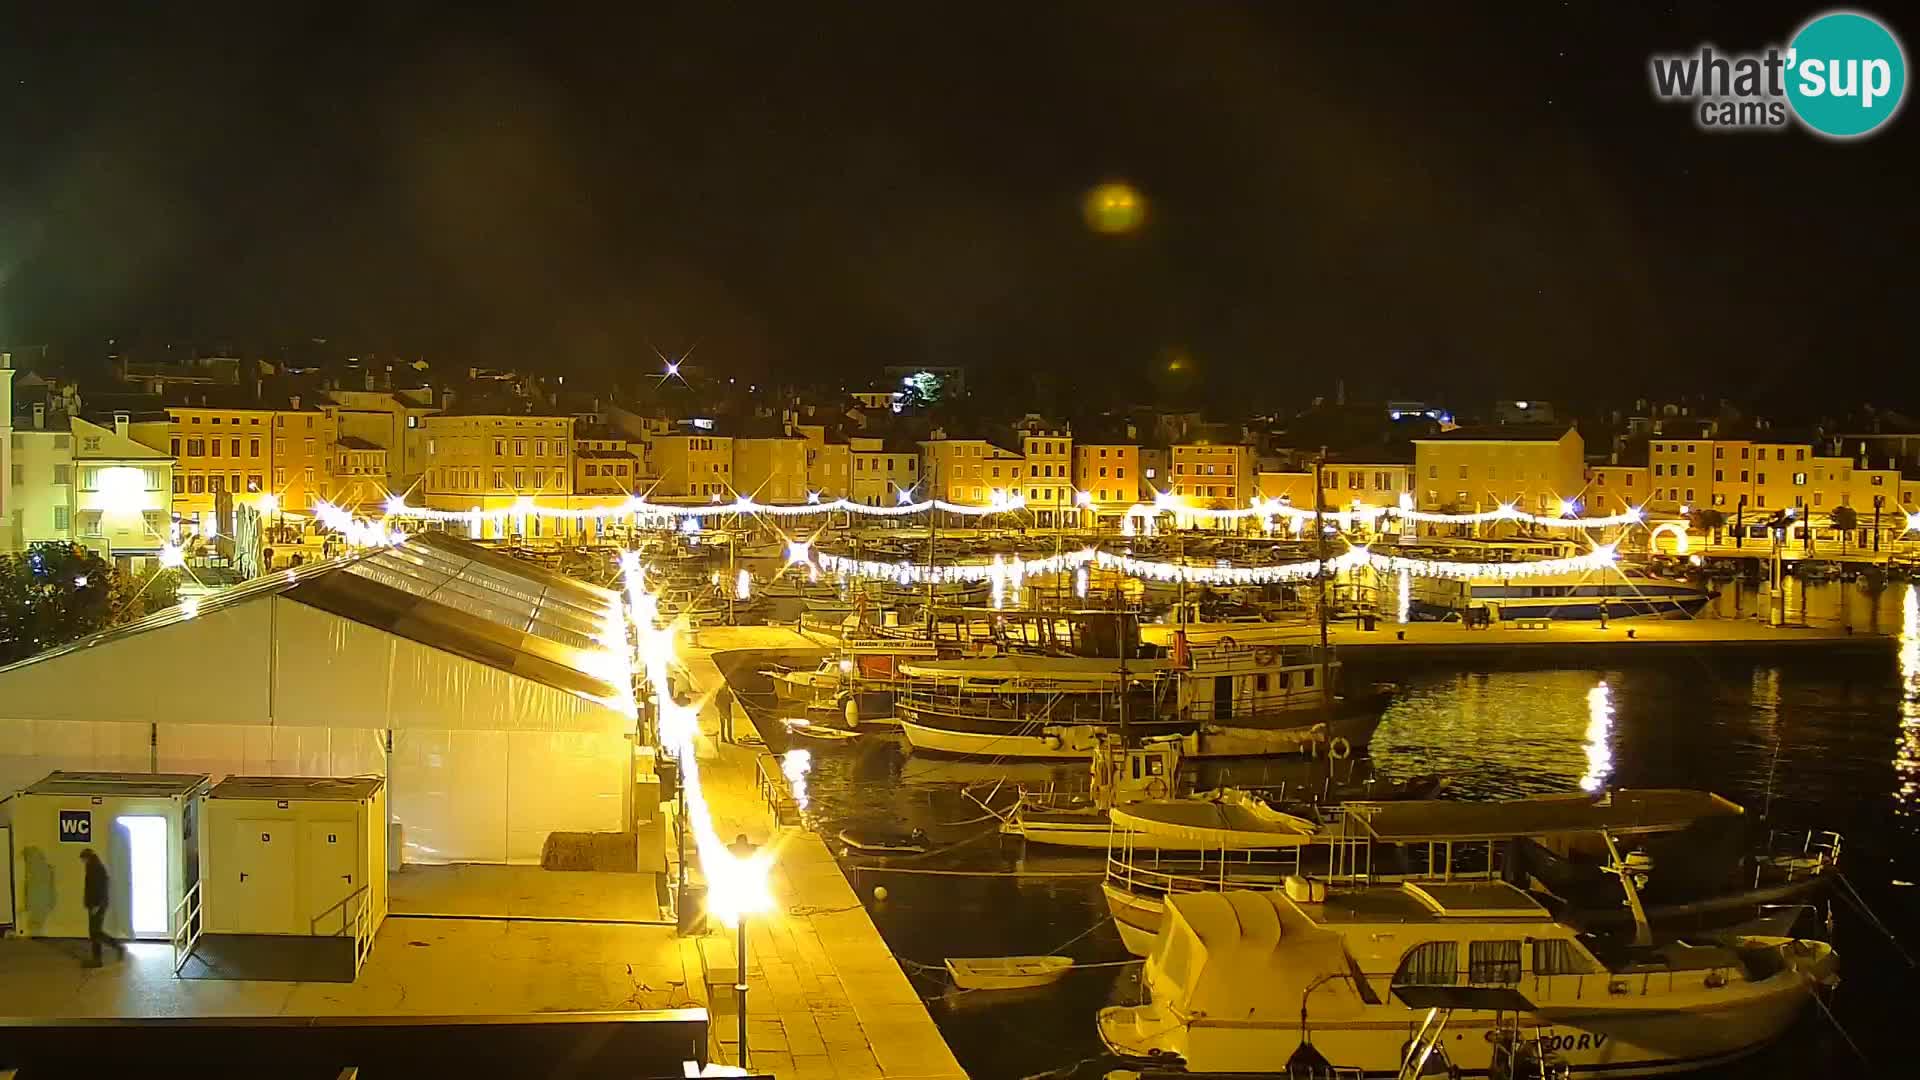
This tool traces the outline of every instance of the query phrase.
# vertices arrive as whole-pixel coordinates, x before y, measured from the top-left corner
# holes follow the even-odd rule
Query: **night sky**
[[[1875,139],[1838,145],[1803,134],[1707,135],[1648,91],[1648,52],[1781,43],[1818,6],[1577,4],[1110,4],[645,5],[613,22],[588,7],[504,16],[404,4],[315,6],[306,16],[260,4],[215,17],[197,5],[76,20],[63,4],[0,24],[0,342],[99,351],[107,338],[267,344],[314,337],[456,365],[508,362],[628,377],[687,347],[713,368],[799,379],[902,363],[971,363],[988,381],[1039,372],[1069,387],[1130,388],[1171,355],[1188,356],[1223,401],[1299,401],[1345,378],[1349,395],[1593,397],[1706,389],[1771,402],[1870,400],[1920,409],[1912,345],[1918,134],[1911,107]],[[1151,202],[1150,223],[1128,237],[1094,235],[1079,214],[1082,194],[1110,178],[1133,182]]]

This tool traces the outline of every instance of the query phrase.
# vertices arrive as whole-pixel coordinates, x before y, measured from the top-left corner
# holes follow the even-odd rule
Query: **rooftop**
[[[1523,423],[1525,424],[1485,425],[1461,427],[1431,435],[1415,436],[1413,442],[1459,442],[1482,441],[1509,442],[1557,442],[1573,430],[1573,425],[1566,423]]]
[[[385,784],[380,777],[350,777],[344,778],[229,776],[214,786],[209,793],[209,798],[254,799],[266,800],[360,802],[370,797]]]
[[[47,795],[162,797],[185,797],[207,784],[208,778],[203,774],[92,772],[57,771],[26,788],[24,794]]]

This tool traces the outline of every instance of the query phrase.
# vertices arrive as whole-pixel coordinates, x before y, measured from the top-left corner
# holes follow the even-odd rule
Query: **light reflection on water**
[[[1900,729],[1894,760],[1894,768],[1899,785],[1895,797],[1895,811],[1904,816],[1911,816],[1920,810],[1920,590],[1920,586],[1908,585],[1904,591],[1902,606],[1902,628],[1899,658],[1901,680]]]

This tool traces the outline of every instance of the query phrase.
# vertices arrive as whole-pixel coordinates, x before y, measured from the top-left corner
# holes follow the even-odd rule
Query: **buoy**
[[[888,890],[883,886],[876,886],[873,891],[873,896],[876,901],[884,902],[888,896]]]

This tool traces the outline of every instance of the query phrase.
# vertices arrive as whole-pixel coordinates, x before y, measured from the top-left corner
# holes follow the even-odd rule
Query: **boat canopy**
[[[1168,920],[1147,963],[1146,980],[1157,1000],[1170,1000],[1184,1016],[1231,1017],[1236,1024],[1297,1025],[1304,1005],[1314,1021],[1362,1015],[1366,1005],[1355,985],[1359,970],[1347,953],[1340,934],[1313,925],[1281,891],[1228,891],[1179,894],[1169,897]]]
[[[1230,791],[1205,799],[1177,799],[1137,802],[1114,807],[1109,814],[1115,830],[1195,843],[1214,849],[1267,849],[1311,842],[1316,825],[1308,820],[1278,811],[1254,798]]]
[[[909,677],[959,683],[1008,683],[1040,687],[1076,686],[1091,689],[1117,687],[1121,680],[1119,661],[1111,658],[1047,657],[1024,655],[1011,655],[997,658],[912,661],[900,664],[901,673]],[[1170,660],[1128,660],[1126,677],[1130,681],[1149,681],[1173,669]]]
[[[1680,831],[1703,819],[1740,816],[1745,810],[1716,793],[1685,789],[1621,789],[1596,794],[1572,793],[1481,803],[1430,800],[1344,803],[1347,817],[1365,821],[1376,840],[1401,843],[1428,840],[1474,841],[1607,831],[1619,835],[1642,835]]]

